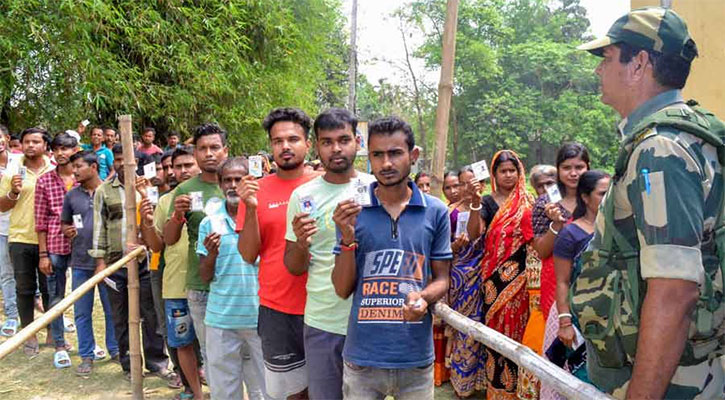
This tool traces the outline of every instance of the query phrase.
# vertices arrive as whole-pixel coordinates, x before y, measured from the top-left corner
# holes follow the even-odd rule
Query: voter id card
[[[24,166],[20,166],[18,169],[18,175],[20,175],[21,179],[21,180],[25,180],[27,173],[27,168]]]
[[[150,202],[155,205],[158,204],[159,198],[159,192],[157,187],[155,186],[151,186],[146,189],[147,191],[147,195]]]
[[[204,210],[203,197],[203,193],[200,191],[196,191],[194,192],[190,192],[191,204],[191,211],[198,212],[203,212]]]
[[[263,175],[263,161],[261,156],[250,156],[248,161],[249,167],[249,174],[257,178],[262,177]]]
[[[210,218],[211,224],[212,232],[220,234],[220,235],[224,235],[228,233],[227,224],[225,219],[220,217],[213,217],[215,218]]]
[[[457,221],[455,236],[456,238],[460,236],[462,234],[466,234],[467,232],[467,225],[469,221],[470,217],[470,212],[466,211],[467,212],[461,212],[458,214]]]
[[[300,198],[300,209],[301,211],[310,215],[316,210],[316,206],[313,197],[309,195]]]
[[[144,172],[144,178],[150,180],[156,177],[156,167],[155,162],[150,162],[152,163],[145,164],[143,168]]]
[[[557,203],[561,201],[562,200],[562,196],[561,195],[557,184],[553,184],[551,185],[546,187],[546,191],[549,197],[549,201],[552,203]]]
[[[369,186],[364,183],[360,180],[357,180],[354,186],[353,199],[356,203],[364,207],[372,204],[369,191]]]
[[[477,181],[482,181],[489,178],[490,174],[485,160],[481,160],[470,165],[473,172],[474,176]]]
[[[73,218],[73,223],[74,227],[78,230],[83,229],[83,222],[82,215],[80,214],[75,214],[71,217]]]

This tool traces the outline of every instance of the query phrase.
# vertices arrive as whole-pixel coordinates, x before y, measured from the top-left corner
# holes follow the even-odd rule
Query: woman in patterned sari
[[[531,210],[534,198],[526,191],[524,166],[515,152],[508,150],[497,152],[492,161],[492,194],[483,198],[480,205],[472,204],[471,209],[481,208],[481,219],[477,221],[472,219],[468,230],[470,234],[485,230],[485,248],[481,265],[484,324],[519,342],[522,340],[529,314],[528,294],[526,284],[526,244],[534,238],[531,226]],[[486,348],[485,368],[487,381],[486,395],[488,399],[516,399],[518,376],[518,366],[491,349]],[[478,222],[484,226],[478,227]]]
[[[461,219],[457,219],[456,224],[451,226],[454,237],[452,248],[454,255],[453,265],[451,269],[448,299],[451,308],[465,316],[478,322],[482,322],[482,301],[480,293],[480,262],[483,252],[483,240],[479,238],[471,242]],[[450,369],[450,381],[457,395],[461,398],[469,397],[475,392],[485,389],[485,378],[483,366],[484,349],[481,343],[474,340],[466,334],[447,325],[445,334],[448,339],[447,358],[447,364]],[[480,194],[476,190],[477,186],[471,183],[474,176],[470,168],[464,168],[458,174],[462,194],[462,198],[457,208],[458,216],[464,213],[471,213],[470,206],[474,197],[480,199]],[[459,220],[462,225],[458,226]]]

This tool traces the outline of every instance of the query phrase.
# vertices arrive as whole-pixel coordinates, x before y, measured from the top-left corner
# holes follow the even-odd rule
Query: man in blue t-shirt
[[[391,396],[398,398],[433,399],[433,365],[434,357],[431,316],[427,306],[437,301],[447,292],[449,271],[452,254],[450,246],[450,225],[446,207],[440,200],[419,191],[409,178],[411,166],[418,158],[418,150],[414,148],[414,136],[410,125],[394,116],[375,120],[369,127],[369,158],[373,172],[378,182],[369,186],[370,205],[364,207],[352,200],[341,201],[332,215],[337,227],[339,240],[334,250],[336,256],[332,279],[337,294],[344,299],[354,294],[343,355],[343,394],[346,399],[364,399]]]
[[[113,165],[114,157],[111,149],[107,148],[104,143],[104,132],[102,128],[93,126],[90,131],[90,145],[83,145],[83,150],[87,150],[95,152],[98,162],[98,173],[101,180],[104,181],[113,170]]]

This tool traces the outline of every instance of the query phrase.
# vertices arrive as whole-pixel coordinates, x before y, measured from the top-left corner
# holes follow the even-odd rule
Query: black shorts
[[[258,333],[261,339],[264,362],[266,371],[265,378],[267,392],[274,398],[285,397],[303,391],[307,386],[307,372],[304,348],[304,327],[303,316],[288,314],[260,305],[258,320]]]

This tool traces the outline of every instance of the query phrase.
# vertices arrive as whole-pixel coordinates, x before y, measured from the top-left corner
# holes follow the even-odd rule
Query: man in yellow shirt
[[[0,212],[11,210],[8,241],[10,257],[12,262],[16,281],[17,303],[22,328],[28,326],[34,320],[34,295],[39,284],[45,310],[48,306],[47,280],[39,271],[39,261],[38,238],[35,229],[34,206],[35,188],[38,177],[54,168],[45,154],[50,138],[47,132],[41,128],[28,128],[20,133],[23,155],[0,180]],[[25,354],[32,357],[38,354],[38,339],[34,337],[26,342],[24,349]]]

